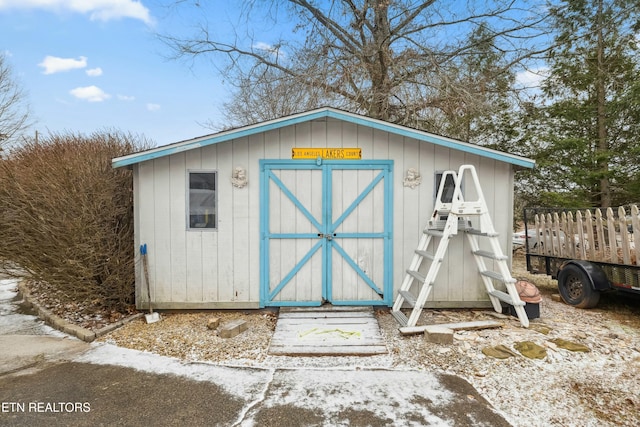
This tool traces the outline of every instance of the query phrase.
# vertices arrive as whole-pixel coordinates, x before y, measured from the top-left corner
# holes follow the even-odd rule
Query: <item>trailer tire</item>
[[[562,298],[567,304],[580,308],[592,308],[596,306],[600,298],[600,292],[594,289],[588,275],[578,265],[570,264],[564,267],[560,272],[558,276],[558,285],[560,294]]]

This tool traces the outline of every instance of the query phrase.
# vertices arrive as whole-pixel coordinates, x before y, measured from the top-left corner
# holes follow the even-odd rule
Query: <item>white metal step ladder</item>
[[[516,314],[523,327],[529,327],[529,320],[524,308],[525,304],[520,298],[515,286],[516,280],[512,277],[507,264],[508,258],[502,251],[499,240],[499,235],[495,230],[481,189],[474,165],[462,165],[457,174],[454,170],[444,172],[439,186],[433,214],[420,239],[392,309],[392,314],[401,326],[415,326],[425,304],[431,292],[449,244],[449,240],[462,232],[466,235],[476,264],[494,309],[497,313],[502,313],[501,301],[513,306]],[[468,192],[476,195],[478,199],[470,201],[465,200],[462,191],[465,175],[470,175],[475,191]],[[426,276],[419,272],[423,260],[428,260],[429,264]],[[400,309],[406,304],[413,308],[408,318]],[[494,281],[504,284],[506,292],[494,288]],[[481,238],[489,242],[489,249],[480,249]],[[454,184],[453,194],[448,198],[444,189],[450,189],[450,183]],[[417,296],[410,292],[415,282],[419,290]],[[436,252],[429,252],[428,248],[432,241]],[[491,270],[485,260],[490,260]]]

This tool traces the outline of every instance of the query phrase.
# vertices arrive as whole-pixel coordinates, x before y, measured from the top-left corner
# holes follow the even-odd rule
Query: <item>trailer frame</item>
[[[607,207],[603,216],[602,209],[586,210],[555,208],[525,208],[523,213],[525,229],[525,251],[527,271],[536,274],[546,274],[557,280],[560,294],[565,302],[580,308],[589,308],[597,306],[601,292],[621,291],[640,295],[640,265],[638,264],[640,247],[636,247],[635,242],[640,240],[640,214],[637,205],[620,206],[615,210]]]

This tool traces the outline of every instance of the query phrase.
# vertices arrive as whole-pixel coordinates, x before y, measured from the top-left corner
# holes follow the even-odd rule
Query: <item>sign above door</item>
[[[341,160],[360,160],[362,157],[361,148],[292,148],[292,160],[308,159],[312,159]]]

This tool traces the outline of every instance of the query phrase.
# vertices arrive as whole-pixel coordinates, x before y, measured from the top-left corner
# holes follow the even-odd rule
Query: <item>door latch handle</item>
[[[326,238],[328,240],[332,240],[336,235],[336,233],[330,234],[325,234],[319,233],[316,235],[320,238]]]

